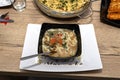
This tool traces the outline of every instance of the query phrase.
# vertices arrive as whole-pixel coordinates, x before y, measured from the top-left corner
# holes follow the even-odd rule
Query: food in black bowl
[[[68,59],[76,57],[81,55],[81,37],[80,32],[79,25],[75,24],[63,24],[47,23],[43,23],[41,29],[39,38],[38,51],[39,55],[41,53],[49,53],[49,55],[43,55],[53,59]]]

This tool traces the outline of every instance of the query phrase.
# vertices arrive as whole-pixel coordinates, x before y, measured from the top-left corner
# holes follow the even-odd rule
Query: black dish
[[[101,5],[100,18],[101,22],[111,25],[116,27],[120,27],[120,20],[111,20],[107,18],[108,11],[107,13],[110,2],[110,0],[103,0],[101,1]]]
[[[39,37],[38,50],[38,54],[42,53],[43,52],[42,49],[42,39],[45,33],[48,29],[54,29],[61,28],[65,29],[74,30],[77,38],[78,43],[77,46],[77,51],[75,56],[65,58],[53,57],[45,55],[43,55],[52,59],[69,59],[80,56],[82,51],[81,46],[81,37],[80,32],[79,25],[75,24],[63,24],[49,23],[43,23],[41,29]]]

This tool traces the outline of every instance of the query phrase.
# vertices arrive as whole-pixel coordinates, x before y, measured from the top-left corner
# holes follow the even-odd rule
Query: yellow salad
[[[78,10],[79,9],[83,6],[88,2],[90,1],[88,0],[40,0],[38,1],[45,5],[51,9],[52,9],[56,11],[61,11],[59,12],[63,11],[66,12]]]

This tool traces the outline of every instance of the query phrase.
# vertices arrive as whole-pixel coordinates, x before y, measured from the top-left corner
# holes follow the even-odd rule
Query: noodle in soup
[[[45,52],[50,52],[52,53],[53,51],[53,54],[48,55],[52,57],[57,57],[62,58],[71,57],[75,55],[77,51],[77,45],[78,41],[77,43],[77,38],[75,33],[74,30],[64,29],[58,28],[60,29],[50,29],[46,31],[42,39],[42,51]]]

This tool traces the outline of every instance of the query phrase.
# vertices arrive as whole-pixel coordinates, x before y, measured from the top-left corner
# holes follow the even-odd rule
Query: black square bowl
[[[77,42],[79,43],[77,44],[77,51],[76,51],[76,54],[74,56],[71,56],[72,57],[60,58],[60,57],[51,57],[51,56],[48,56],[46,55],[46,57],[52,58],[51,59],[71,59],[71,58],[74,58],[80,56],[82,52],[81,35],[80,33],[79,25],[78,24],[57,24],[57,23],[43,23],[41,27],[40,35],[39,35],[39,43],[38,43],[38,54],[43,53],[43,51],[42,51],[42,39],[46,31],[49,29],[57,29],[57,28],[61,28],[61,29],[69,29],[69,30],[74,30],[77,38]],[[72,50],[72,49],[71,49]],[[45,55],[44,56],[45,56]]]

